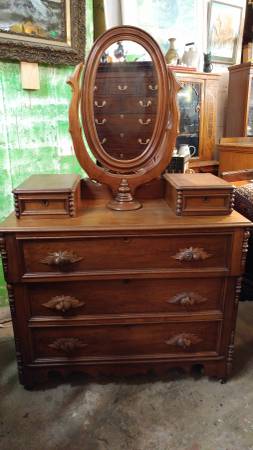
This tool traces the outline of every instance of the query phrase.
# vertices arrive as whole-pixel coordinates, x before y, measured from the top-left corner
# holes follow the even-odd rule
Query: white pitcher
[[[190,157],[194,156],[197,150],[196,149],[193,145],[181,144],[178,151],[178,155],[181,156],[190,156]]]

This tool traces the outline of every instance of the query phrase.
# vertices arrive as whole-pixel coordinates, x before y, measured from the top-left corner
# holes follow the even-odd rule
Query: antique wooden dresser
[[[63,375],[76,371],[94,375],[136,373],[154,370],[159,372],[176,366],[190,371],[193,366],[202,366],[206,374],[225,381],[230,373],[233,356],[235,328],[241,278],[244,267],[249,229],[251,222],[236,212],[224,215],[215,214],[215,199],[209,191],[207,200],[211,200],[213,215],[204,215],[207,209],[204,191],[200,195],[195,187],[191,200],[197,210],[194,216],[178,216],[167,202],[168,180],[161,175],[169,163],[176,139],[178,124],[176,101],[177,85],[155,41],[143,31],[132,27],[118,27],[108,31],[97,40],[83,70],[83,64],[79,65],[70,81],[73,91],[69,114],[70,128],[77,159],[90,177],[81,181],[74,217],[63,215],[19,215],[11,214],[0,227],[2,259],[7,283],[15,337],[20,382],[28,387],[47,378],[49,372],[58,372]],[[149,53],[155,67],[157,83],[155,124],[150,140],[142,149],[135,148],[135,155],[130,157],[132,144],[126,143],[125,149],[128,159],[117,157],[102,145],[97,126],[95,104],[98,100],[95,87],[100,78],[99,65],[105,50],[119,41],[135,42]],[[44,212],[47,200],[45,189],[39,205],[38,186],[35,192],[29,184],[30,195],[36,194],[36,207]],[[146,90],[142,87],[142,102],[147,101],[150,81],[147,76]],[[176,202],[180,206],[180,185]]]

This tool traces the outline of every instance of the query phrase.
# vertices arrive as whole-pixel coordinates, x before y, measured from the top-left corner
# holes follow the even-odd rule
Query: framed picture
[[[210,5],[208,27],[208,49],[211,53],[213,62],[229,64],[235,64],[237,59],[237,53],[239,49],[239,42],[242,36],[243,29],[242,16],[243,9],[242,7],[215,0],[212,0]]]
[[[85,0],[0,0],[0,58],[5,59],[12,59],[22,61],[37,62],[56,64],[76,64],[84,59],[85,39]]]

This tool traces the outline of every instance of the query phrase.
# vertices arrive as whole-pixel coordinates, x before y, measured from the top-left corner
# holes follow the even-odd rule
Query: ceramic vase
[[[170,38],[169,40],[168,38],[169,44],[169,48],[165,56],[166,62],[169,64],[177,64],[178,56],[179,58],[177,51],[175,47],[175,43],[176,39],[174,38]]]

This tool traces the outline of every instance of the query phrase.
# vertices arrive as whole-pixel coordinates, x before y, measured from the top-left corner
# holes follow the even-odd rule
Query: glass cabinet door
[[[196,149],[194,153],[194,157],[199,157],[199,140],[200,118],[201,90],[202,82],[180,81],[181,88],[178,93],[178,102],[180,114],[180,119],[179,134],[176,142],[176,146],[179,150],[180,145],[185,144],[191,145]]]
[[[248,137],[252,137],[253,135],[253,78],[251,78],[250,83],[250,89],[249,100],[248,111],[247,130],[247,135]]]

